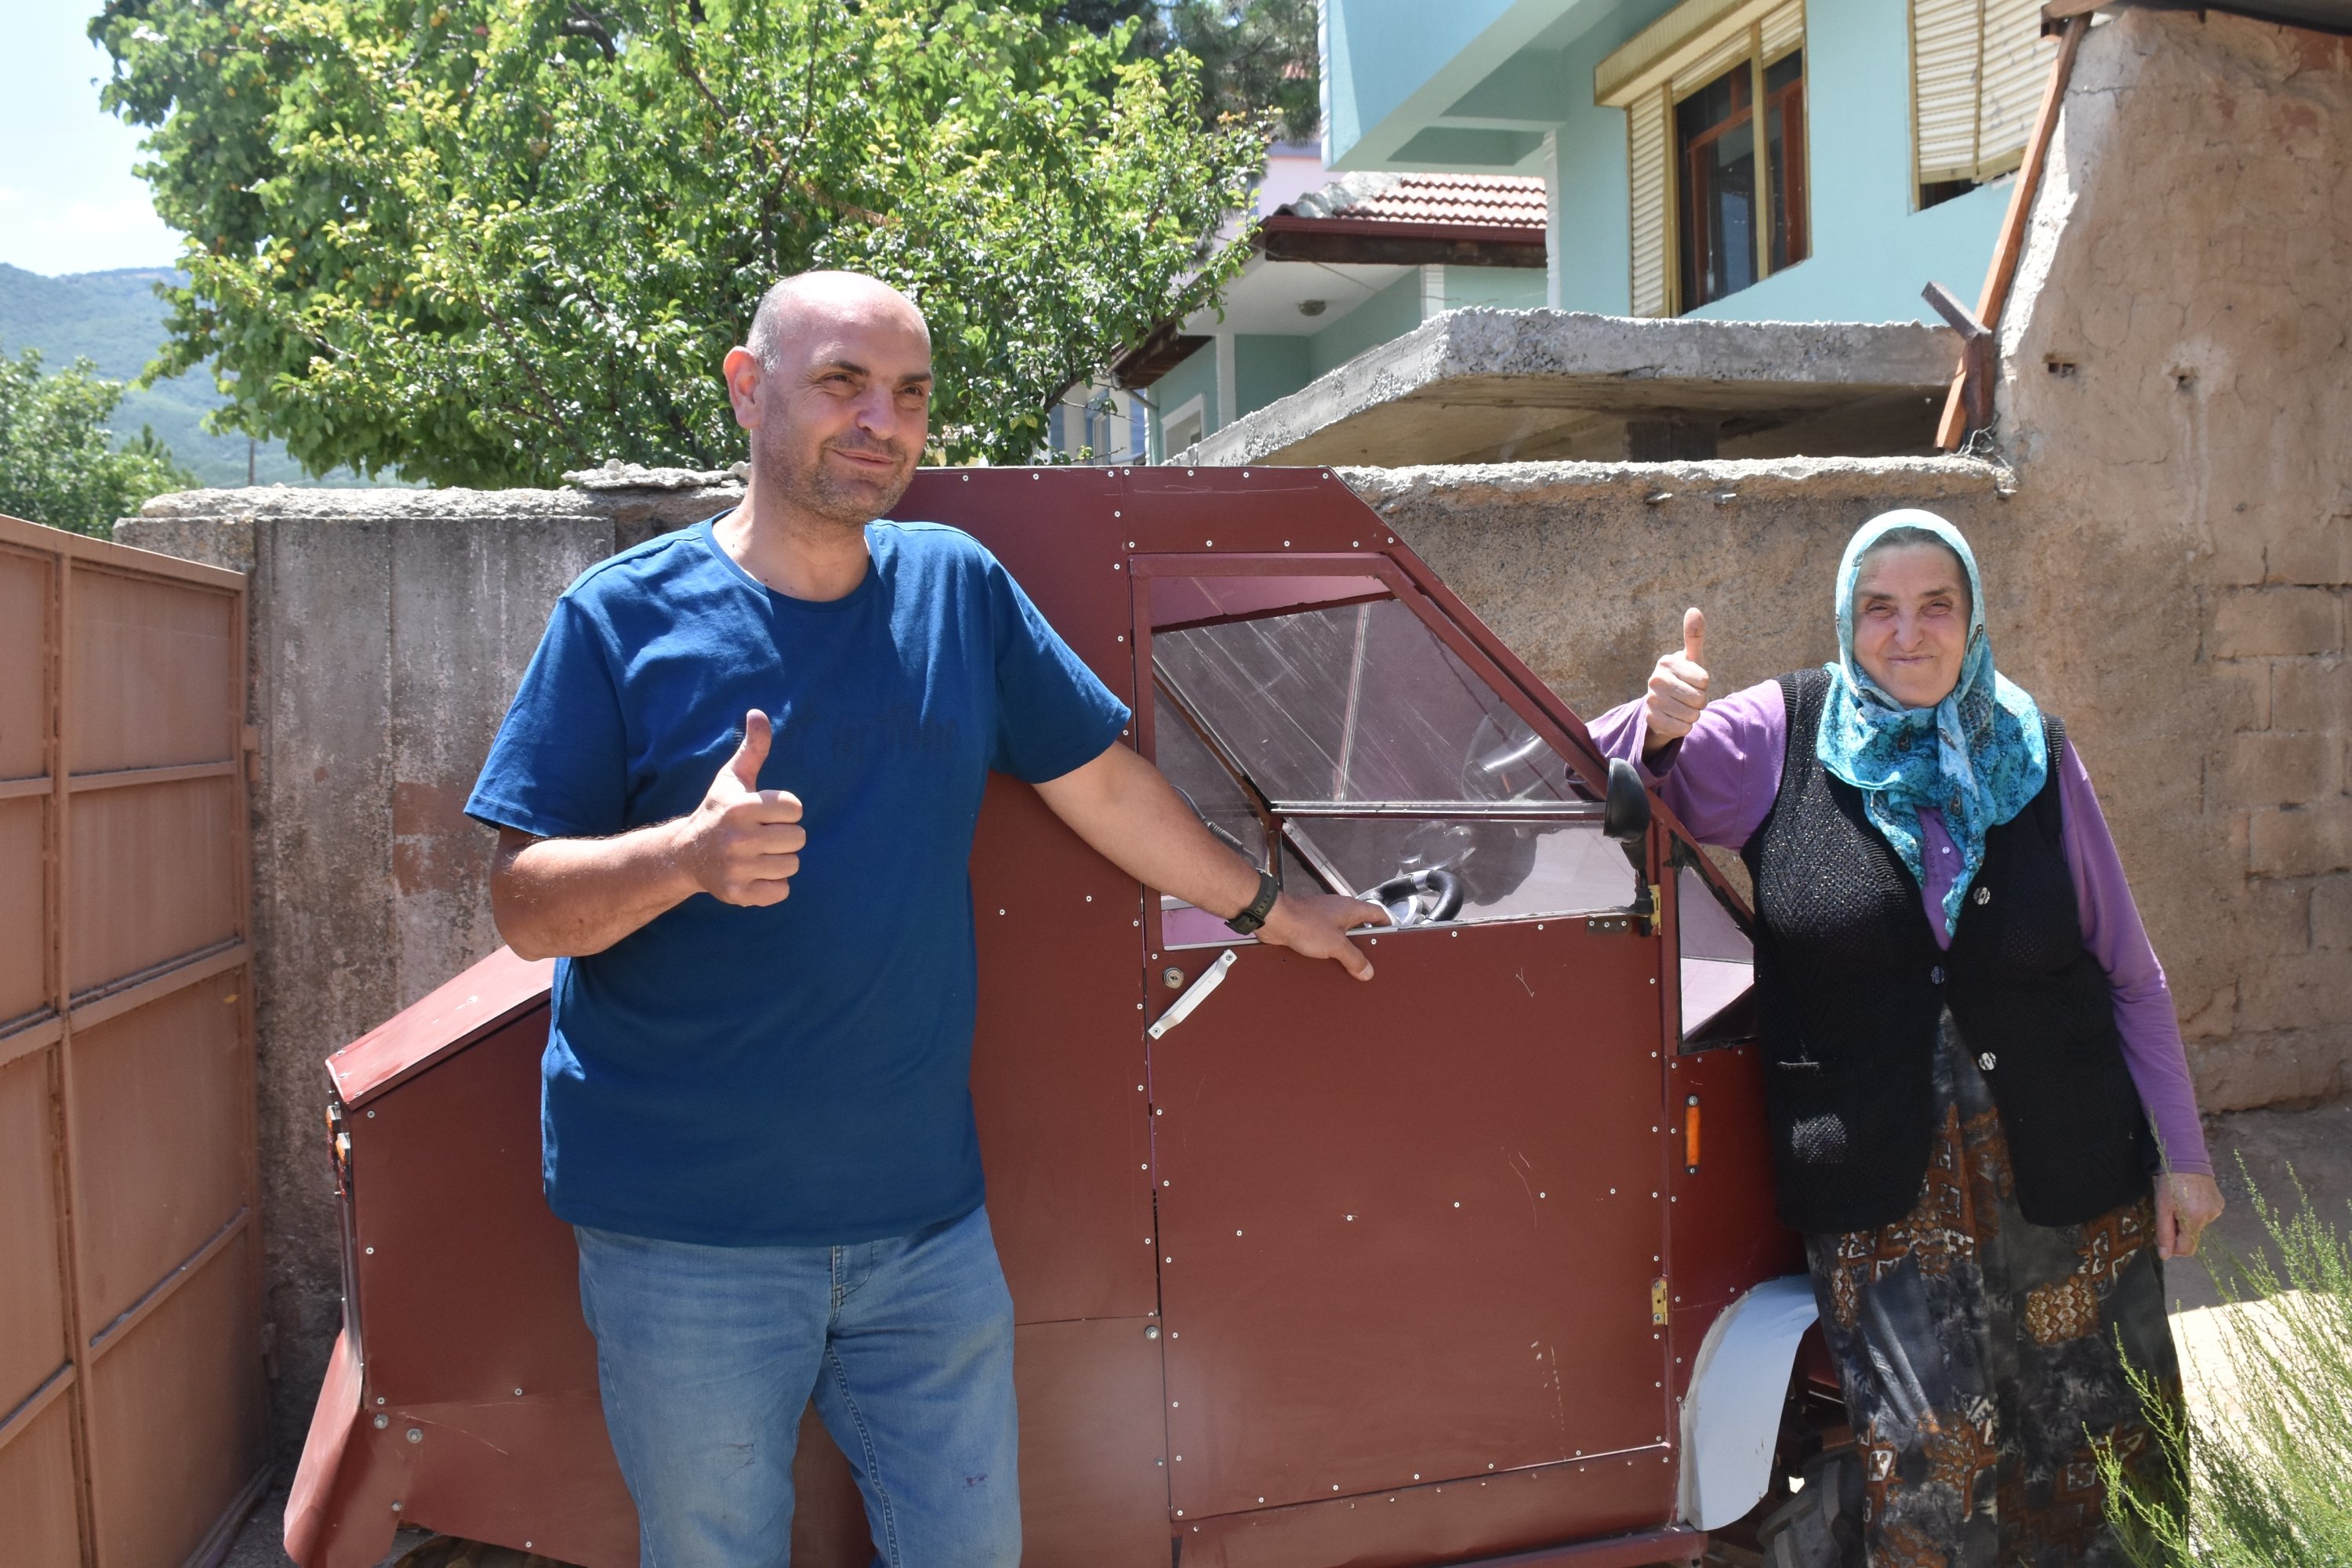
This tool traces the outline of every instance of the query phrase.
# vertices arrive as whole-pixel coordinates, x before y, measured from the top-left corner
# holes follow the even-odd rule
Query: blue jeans
[[[824,1424],[855,1467],[880,1563],[887,1568],[1016,1568],[1021,1555],[1012,1306],[984,1210],[904,1237],[844,1247],[716,1247],[665,1242],[577,1226],[583,1314],[597,1341],[602,1402],[620,1468],[641,1517],[641,1568],[787,1568],[793,1500],[792,1475],[799,1421],[812,1396]]]

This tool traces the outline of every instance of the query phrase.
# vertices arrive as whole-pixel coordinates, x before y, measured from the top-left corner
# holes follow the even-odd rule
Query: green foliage
[[[1050,17],[1040,4],[985,6],[956,0],[111,0],[91,28],[117,61],[107,106],[152,131],[148,176],[160,214],[191,237],[159,374],[215,361],[231,399],[217,423],[283,440],[314,471],[341,463],[461,485],[541,483],[604,458],[711,467],[742,453],[717,370],[770,281],[813,266],[867,270],[909,291],[929,316],[940,374],[934,439],[948,459],[1025,460],[1042,439],[1048,400],[1163,320],[1207,301],[1244,255],[1207,239],[1245,195],[1262,157],[1262,128],[1236,121],[1204,130],[1191,62],[1131,56],[1132,26],[1102,33]]]
[[[55,374],[42,374],[40,351],[29,348],[15,360],[0,353],[0,512],[86,534],[109,536],[115,519],[134,512],[146,499],[193,484],[150,428],[117,451],[106,424],[124,391],[121,384],[98,378],[90,360],[79,358]]]
[[[41,349],[46,363],[88,356],[102,377],[135,382],[169,334],[156,285],[183,286],[186,277],[170,268],[124,268],[51,277],[0,264],[0,342]],[[261,483],[304,481],[304,472],[276,442],[262,442],[253,450],[242,433],[215,434],[206,428],[206,416],[225,402],[207,369],[126,387],[112,416],[117,429],[148,426],[200,485],[245,486],[250,470]],[[331,485],[361,483],[359,477],[344,468],[310,481]]]
[[[2133,1563],[2147,1568],[2345,1568],[2352,1563],[2352,1251],[2296,1184],[2301,1209],[2288,1217],[2255,1193],[2252,1201],[2279,1260],[2215,1256],[2208,1264],[2227,1303],[2222,1345],[2239,1398],[2231,1405],[2189,1415],[2146,1380],[2135,1380],[2160,1441],[2158,1475],[2133,1482],[2112,1453],[2100,1455],[2111,1510]],[[2185,1512],[2168,1501],[2185,1486],[2189,1502]]]
[[[1135,25],[1134,50],[1163,58],[1181,50],[1199,63],[1203,122],[1213,124],[1226,115],[1272,123],[1287,141],[1310,141],[1319,131],[1319,16],[1316,0],[1062,0],[1053,13],[1060,18],[1105,32],[1123,23]]]
[[[1203,102],[1214,112],[1271,116],[1286,140],[1302,142],[1317,136],[1320,123],[1318,9],[1315,0],[1181,0],[1165,9],[1166,27],[1175,46],[1202,62]]]

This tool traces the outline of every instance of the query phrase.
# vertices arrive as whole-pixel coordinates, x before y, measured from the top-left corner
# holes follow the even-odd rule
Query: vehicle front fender
[[[1818,1316],[1811,1279],[1804,1274],[1768,1280],[1745,1293],[1717,1317],[1702,1342],[1681,1414],[1683,1457],[1676,1505],[1681,1520],[1700,1530],[1717,1530],[1743,1517],[1762,1498],[1769,1481],[1774,1449],[1800,1342]]]

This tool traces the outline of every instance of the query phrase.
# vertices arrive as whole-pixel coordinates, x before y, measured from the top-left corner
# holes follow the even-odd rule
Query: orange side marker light
[[[1686,1173],[1695,1173],[1699,1167],[1701,1153],[1701,1115],[1699,1096],[1694,1094],[1686,1097],[1684,1121],[1684,1135]]]

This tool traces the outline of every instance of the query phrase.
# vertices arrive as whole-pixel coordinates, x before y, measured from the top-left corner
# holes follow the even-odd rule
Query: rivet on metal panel
[[[1156,1341],[1160,1338],[1160,1332],[1158,1324],[1147,1325],[1144,1335],[1148,1341]]]
[[[369,1109],[365,1113],[367,1119],[375,1119],[376,1113],[373,1109]]]
[[[1360,548],[1360,541],[1351,541],[1351,548]]]
[[[1241,477],[1246,480],[1250,476],[1250,470],[1244,470]]]
[[[1353,1222],[1356,1217],[1353,1214],[1349,1214],[1344,1216],[1348,1222]]]
[[[1454,1202],[1452,1206],[1457,1209],[1461,1207],[1461,1203],[1457,1200]]]
[[[1287,548],[1291,547],[1291,542],[1288,539],[1283,542],[1283,547]]]
[[[1176,1462],[1181,1462],[1183,1456],[1178,1454],[1172,1457]]]
[[[1187,477],[1194,477],[1195,470],[1188,468],[1187,473]]]
[[[1118,634],[1116,640],[1122,645],[1125,641],[1124,634]]]
[[[1175,1510],[1177,1517],[1182,1517],[1184,1510],[1181,1509]]]
[[[386,1404],[386,1398],[383,1396],[376,1396],[375,1403],[379,1407]]]
[[[412,1444],[420,1444],[425,1435],[419,1427],[409,1427],[404,1434],[406,1440]]]
[[[1204,548],[1213,548],[1213,539],[1204,540]]]
[[[1412,1474],[1412,1479],[1417,1481],[1421,1479],[1420,1473],[1416,1472]]]
[[[1112,569],[1116,572],[1123,570],[1123,564],[1115,563]]]
[[[1085,895],[1085,902],[1090,902],[1094,901],[1092,895]]]
[[[403,1505],[400,1500],[395,1500],[390,1504],[391,1511],[397,1513],[402,1511]]]
[[[364,1247],[364,1253],[371,1256],[374,1254],[375,1248],[372,1246]]]
[[[379,1413],[373,1418],[373,1425],[375,1428],[380,1430],[387,1427],[389,1423],[388,1415]]]
[[[1171,1331],[1170,1336],[1171,1340],[1181,1339],[1181,1331]]]
[[[1244,1233],[1241,1229],[1236,1229],[1235,1234],[1237,1237],[1243,1237]]]
[[[999,912],[1000,916],[1004,916],[1007,912],[1004,908],[1000,908]]]
[[[1548,1197],[1548,1193],[1539,1191],[1538,1195],[1539,1199]]]
[[[521,1387],[516,1387],[513,1391],[513,1395],[519,1398],[523,1396],[524,1392]]]

